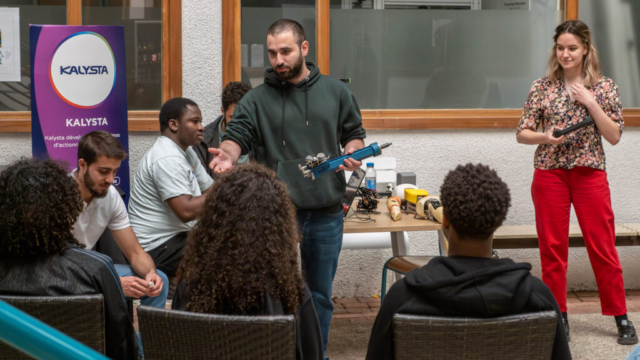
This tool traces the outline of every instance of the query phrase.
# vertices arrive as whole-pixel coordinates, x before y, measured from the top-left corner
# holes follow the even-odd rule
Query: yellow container
[[[427,191],[423,189],[405,189],[405,191],[404,196],[406,201],[416,204],[418,200],[419,199],[425,196],[429,195]]]

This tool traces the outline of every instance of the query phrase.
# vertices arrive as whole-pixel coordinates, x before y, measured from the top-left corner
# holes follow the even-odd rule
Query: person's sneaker
[[[563,317],[563,322],[565,330],[567,341],[568,342],[570,342],[570,334],[568,320],[564,318]]]
[[[633,345],[638,343],[638,338],[634,327],[631,321],[627,320],[621,320],[617,326],[618,330],[618,336],[617,343],[623,345]]]

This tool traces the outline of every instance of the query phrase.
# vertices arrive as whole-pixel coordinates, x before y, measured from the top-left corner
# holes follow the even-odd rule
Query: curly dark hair
[[[444,214],[460,237],[481,240],[487,240],[493,233],[505,220],[511,200],[509,188],[505,182],[498,176],[497,172],[484,165],[469,163],[465,165],[459,165],[447,174],[441,187],[441,200]]]
[[[186,290],[189,300],[185,309],[196,312],[224,314],[250,314],[263,308],[266,295],[270,294],[274,300],[281,302],[285,314],[294,314],[303,297],[303,285],[299,267],[297,246],[300,235],[297,229],[295,207],[289,198],[286,186],[277,179],[273,171],[259,164],[252,163],[241,166],[227,174],[223,174],[217,177],[196,224],[189,233],[183,259],[178,274],[186,283]]]
[[[222,93],[222,106],[225,111],[233,104],[237,104],[242,98],[245,94],[249,92],[252,88],[250,84],[239,82],[229,82],[225,87]]]
[[[0,257],[16,257],[20,258],[61,253],[68,244],[75,244],[81,246],[74,237],[72,233],[73,226],[82,210],[83,202],[76,182],[54,160],[21,159],[10,166],[0,174],[0,232]]]

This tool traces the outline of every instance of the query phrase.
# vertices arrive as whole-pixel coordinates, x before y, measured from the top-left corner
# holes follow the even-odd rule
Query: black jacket
[[[136,359],[138,353],[132,321],[128,316],[127,307],[118,276],[110,258],[97,252],[85,250],[71,244],[63,253],[31,259],[0,259],[0,294],[4,295],[25,296],[57,296],[102,294],[104,298],[105,324],[106,356],[112,359]]]
[[[392,320],[395,313],[422,315],[486,318],[506,316],[524,313],[554,310],[557,314],[557,325],[552,359],[572,359],[565,333],[559,308],[550,290],[542,281],[530,274],[531,265],[527,263],[516,263],[510,259],[494,259],[471,257],[437,257],[422,268],[411,271],[407,276],[394,284],[384,299],[373,327],[366,359],[393,359],[394,353]]]
[[[296,360],[323,360],[323,350],[322,337],[316,312],[310,292],[305,283],[304,288],[304,297],[295,316],[296,330]],[[281,302],[274,300],[268,293],[265,297],[265,307],[260,311],[242,314],[245,315],[284,315],[284,311]],[[186,282],[180,281],[176,289],[172,303],[172,310],[186,310],[186,305],[188,301],[188,294],[186,294]]]

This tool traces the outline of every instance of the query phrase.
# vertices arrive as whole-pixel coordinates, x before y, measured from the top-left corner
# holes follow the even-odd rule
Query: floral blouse
[[[564,79],[560,79],[552,83],[545,77],[534,81],[527,100],[517,130],[517,134],[526,129],[536,131],[542,123],[544,133],[555,125],[560,130],[580,122],[590,115],[586,107],[577,101],[571,101],[565,89]],[[534,161],[535,168],[542,169],[570,169],[577,166],[581,166],[605,170],[605,156],[600,133],[595,124],[567,134],[564,142],[556,146],[549,144],[540,144],[535,152]],[[618,87],[610,78],[602,77],[595,86],[586,88],[594,95],[597,102],[608,116],[619,126],[621,134],[624,124]]]

